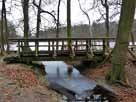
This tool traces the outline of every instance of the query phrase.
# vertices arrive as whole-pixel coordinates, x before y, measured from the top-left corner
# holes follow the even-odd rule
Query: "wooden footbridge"
[[[9,47],[10,45],[9,51],[12,52],[14,51],[17,52],[19,57],[23,59],[38,60],[58,60],[67,59],[71,58],[69,56],[72,54],[70,53],[74,54],[74,58],[79,59],[80,59],[83,57],[87,57],[88,54],[91,54],[91,52],[96,53],[100,52],[104,53],[106,50],[106,43],[107,41],[111,43],[115,43],[115,38],[71,38],[71,42],[72,42],[71,46],[72,50],[70,51],[68,47],[68,38],[27,38],[29,39],[21,38],[10,38],[9,41]],[[15,45],[14,47],[12,46]],[[15,47],[17,48],[14,48]]]

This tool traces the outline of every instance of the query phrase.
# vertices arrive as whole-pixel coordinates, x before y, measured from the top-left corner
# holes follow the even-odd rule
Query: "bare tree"
[[[29,0],[22,0],[23,16],[24,24],[24,37],[26,40],[29,36]],[[25,42],[24,43],[25,47],[26,45],[25,50],[30,50],[27,46],[29,45],[27,41]]]
[[[40,27],[41,19],[41,15],[42,13],[46,13],[50,15],[52,17],[53,17],[55,24],[57,20],[56,21],[56,17],[52,14],[53,11],[50,12],[43,9],[42,10],[41,3],[42,5],[42,0],[39,0],[39,4],[36,4],[35,0],[33,0],[33,3],[34,5],[37,9],[37,21],[36,32],[36,36],[38,39],[39,35]]]
[[[68,49],[70,52],[70,57],[74,57],[75,55],[75,54],[72,48],[72,43],[71,36],[72,38],[71,31],[71,0],[67,0],[67,30],[68,44]]]
[[[88,10],[88,11],[96,9],[98,9],[98,10],[100,14],[100,18],[96,21],[99,21],[104,20],[105,22],[106,33],[106,37],[110,37],[110,19],[112,19],[119,14],[121,13],[119,11],[118,13],[115,9],[110,15],[110,7],[114,7],[114,5],[117,10],[119,8],[116,6],[120,5],[119,6],[121,5],[121,1],[119,0],[93,0],[93,4],[92,5]],[[109,48],[108,50],[109,46],[109,41],[106,41],[105,44],[105,50],[104,50],[106,53],[109,52]],[[104,11],[103,9],[104,7]]]
[[[58,1],[57,12],[57,29],[56,34],[56,38],[59,38],[59,32],[60,20],[60,8],[61,0]]]
[[[106,27],[106,37],[109,37],[109,9],[108,0],[101,0],[101,3],[105,9],[106,13],[105,25]],[[107,45],[108,45],[108,44],[107,43]]]
[[[86,17],[88,21],[89,27],[89,34],[90,32],[89,36],[92,37],[93,37],[91,27],[91,22],[88,12],[83,9],[81,5],[80,0],[78,0],[79,5],[80,9]]]
[[[36,30],[37,28],[36,33],[36,37],[39,38],[40,25],[41,21],[41,14],[40,9],[42,0],[39,0],[39,4],[37,10],[37,25]],[[35,0],[34,1],[35,3]]]
[[[128,81],[125,73],[125,69],[124,69],[127,59],[127,54],[129,41],[129,37],[131,33],[134,17],[135,12],[136,0],[123,0],[122,3],[120,19],[118,28],[118,32],[117,36],[116,43],[113,53],[112,61],[113,67],[112,65],[112,70],[108,73],[107,78],[110,82],[120,82],[124,84],[128,84]]]
[[[58,1],[57,12],[57,17],[56,30],[56,38],[59,38],[59,32],[60,20],[60,8],[61,0]],[[58,52],[58,41],[56,44],[56,49]]]
[[[8,29],[7,18],[6,13],[7,15],[6,10],[6,4],[5,6],[6,0],[2,0],[2,4],[1,17],[1,40],[0,38],[1,42],[1,53],[2,55],[5,50],[4,46],[6,44],[7,45],[7,49],[6,50],[8,50],[8,36],[9,34]]]
[[[4,7],[4,15],[5,27],[5,40],[7,47],[6,51],[8,52],[9,50],[9,46],[8,42],[9,32],[8,25],[7,18],[6,5]]]
[[[89,27],[89,36],[92,37],[93,37],[93,35],[91,27],[91,21],[88,13],[86,13],[88,12],[84,10],[81,5],[80,0],[78,0],[79,5],[80,9],[84,14],[86,17],[88,21]],[[89,43],[88,45],[90,49],[91,57],[95,56],[94,55],[91,47]]]
[[[3,28],[4,24],[4,10],[5,6],[4,8],[5,4],[5,0],[2,0],[2,4],[1,17],[1,53],[2,55],[5,50],[4,47],[4,26]]]

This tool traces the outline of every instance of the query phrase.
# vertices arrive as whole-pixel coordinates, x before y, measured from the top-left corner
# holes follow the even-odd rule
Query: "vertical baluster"
[[[39,43],[38,45],[38,39],[35,39],[35,55],[38,56],[38,47]]]
[[[17,44],[18,48],[18,55],[20,58],[20,41],[18,41],[18,46]]]
[[[64,40],[62,40],[62,45],[61,50],[64,51]]]
[[[106,42],[104,38],[103,40],[103,53],[105,53],[106,47]]]
[[[90,47],[90,51],[93,51],[92,46],[92,41],[94,40],[90,39],[89,38],[89,42],[88,42]]]
[[[59,46],[59,41],[60,40],[56,39],[56,54],[58,52]]]
[[[88,54],[89,50],[88,51],[89,48],[89,42],[90,41],[86,40],[86,51]]]
[[[59,47],[59,41],[60,40],[56,39],[56,43],[55,48],[56,46],[55,55],[57,56],[58,51]]]
[[[52,42],[52,53],[54,56],[54,39]]]
[[[77,44],[78,41],[76,40],[75,48],[77,52],[78,50],[78,45],[77,47],[78,42]]]
[[[9,45],[9,39],[7,42],[7,53],[9,53],[10,46]]]
[[[22,49],[21,55],[23,55],[23,48],[24,50],[23,45],[23,41],[21,41],[21,47],[20,45],[21,51]]]
[[[50,46],[50,41],[48,41],[48,53],[50,52],[51,44]]]

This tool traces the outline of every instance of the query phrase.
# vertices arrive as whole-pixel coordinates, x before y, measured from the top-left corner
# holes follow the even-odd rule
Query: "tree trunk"
[[[105,1],[101,0],[101,3],[104,8],[105,8],[106,16],[105,22],[106,32],[106,37],[109,37],[109,9],[108,0],[103,0]],[[107,52],[108,52],[109,45],[109,41],[108,40],[104,43],[106,43],[105,46],[106,46],[104,51]]]
[[[7,20],[6,10],[6,6],[4,2],[4,15],[5,27],[5,38],[4,36],[7,47],[6,51],[8,52],[9,50],[9,46],[8,42],[9,32]]]
[[[74,51],[72,51],[72,47],[71,34],[71,0],[67,0],[67,30],[68,44],[68,49],[70,52],[70,56],[74,56],[72,52]]]
[[[39,38],[40,25],[41,21],[41,14],[40,16],[41,12],[40,13],[41,9],[40,11],[41,3],[42,0],[40,0],[39,3],[38,7],[39,6],[37,9],[38,9],[37,12],[37,21],[36,34],[36,38]]]
[[[40,8],[41,6],[42,0],[40,0],[39,3],[38,7],[37,8],[37,20],[36,33],[36,38],[39,38],[40,27],[41,19],[41,12]],[[38,49],[39,51],[38,46],[38,40],[36,43],[36,56],[38,56]],[[35,1],[34,0],[34,2],[35,2]]]
[[[107,3],[109,2],[106,0],[106,7],[105,5],[106,13],[106,23],[105,21],[106,29],[106,37],[109,37],[109,7]],[[109,41],[106,41],[106,48],[107,46],[106,51],[108,51],[109,45]]]
[[[29,10],[29,0],[22,0],[23,13],[24,19],[24,37],[26,40],[29,36],[29,12],[28,14]],[[29,45],[27,41],[24,43],[25,49],[30,50],[30,48],[26,47]]]
[[[1,40],[0,38],[1,42],[1,54],[3,54],[4,50],[5,52],[4,43],[4,12],[5,0],[2,0],[2,4],[1,17]]]
[[[61,0],[58,1],[57,14],[57,23],[56,28],[57,26],[56,33],[56,38],[59,38],[59,32],[60,20],[60,6]],[[60,42],[57,42],[56,45],[56,49],[58,52],[58,43]]]
[[[56,38],[59,38],[59,31],[60,19],[60,6],[61,0],[58,1],[57,14],[57,27]]]
[[[135,9],[136,0],[123,0],[122,3],[121,13],[120,18],[118,29],[118,32],[116,42],[115,48],[113,53],[112,62],[113,66],[111,67],[113,67],[111,71],[110,73],[109,71],[107,78],[110,82],[114,82],[119,81],[125,83],[127,83],[127,81],[124,67],[125,67],[127,55],[127,52],[129,40],[129,36],[131,33],[132,26],[133,24]]]
[[[106,16],[105,27],[106,25],[106,37],[109,37],[109,7],[108,2],[109,1],[105,0],[105,4]]]

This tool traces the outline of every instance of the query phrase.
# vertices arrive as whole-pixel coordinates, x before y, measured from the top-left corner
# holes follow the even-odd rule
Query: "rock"
[[[100,94],[105,97],[108,97],[106,98],[110,101],[108,102],[119,102],[118,96],[114,93],[116,92],[112,92],[114,91],[112,90],[108,87],[104,85],[97,85],[94,90],[93,90],[95,94]]]

